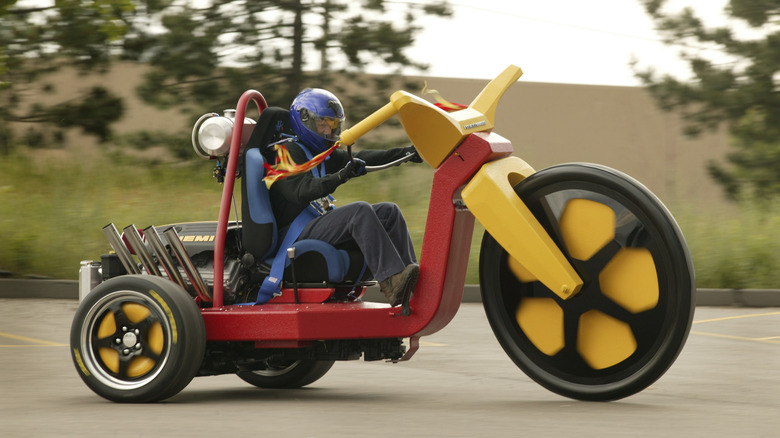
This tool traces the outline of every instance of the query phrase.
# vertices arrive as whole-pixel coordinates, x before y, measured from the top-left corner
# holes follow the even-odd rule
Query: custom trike
[[[149,402],[170,398],[197,376],[231,373],[261,388],[295,388],[314,383],[338,360],[409,360],[418,348],[420,338],[438,331],[450,322],[461,303],[475,217],[485,228],[479,263],[481,296],[490,325],[506,353],[529,377],[555,393],[580,400],[613,400],[632,395],[656,381],[673,363],[685,343],[693,318],[694,276],[689,252],[677,224],[661,202],[641,184],[616,170],[593,164],[563,164],[537,171],[514,155],[511,143],[492,131],[498,100],[523,72],[512,65],[486,86],[470,105],[450,112],[405,91],[395,92],[385,106],[340,135],[344,147],[395,115],[422,158],[434,171],[417,285],[410,299],[396,307],[360,299],[371,282],[359,251],[349,245],[338,247],[306,240],[283,246],[269,204],[263,163],[271,160],[265,147],[287,129],[288,112],[268,106],[259,91],[245,91],[233,112],[201,116],[192,132],[196,153],[218,161],[215,173],[224,184],[218,221],[124,228],[121,235],[112,223],[103,229],[113,250],[98,261],[83,261],[80,273],[80,302],[71,329],[71,356],[81,378],[98,395],[117,402]],[[281,292],[268,300],[257,300],[257,290],[281,250],[285,264]],[[241,178],[241,219],[229,220],[236,178]],[[244,117],[251,100],[261,112],[257,122]]]

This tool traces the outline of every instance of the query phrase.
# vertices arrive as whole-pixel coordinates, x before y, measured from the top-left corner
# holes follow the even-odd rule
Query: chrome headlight
[[[220,116],[215,113],[210,113],[203,116],[197,121],[193,129],[192,136],[193,148],[198,155],[204,158],[220,157],[228,154],[230,148],[235,122],[236,111],[231,109],[224,111],[224,115]],[[241,145],[242,147],[248,142],[256,123],[254,120],[244,117]]]

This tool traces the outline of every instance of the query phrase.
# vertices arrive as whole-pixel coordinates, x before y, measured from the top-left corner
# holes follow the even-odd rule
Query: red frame
[[[411,316],[401,316],[401,307],[390,307],[386,304],[365,302],[339,303],[269,303],[251,306],[223,305],[223,286],[224,246],[240,146],[242,124],[237,122],[230,150],[215,243],[213,307],[202,309],[208,341],[258,341],[270,345],[300,345],[300,341],[339,339],[411,337],[415,338],[437,332],[452,320],[461,303],[474,225],[474,217],[467,209],[456,207],[454,200],[459,199],[459,191],[485,163],[512,154],[512,145],[505,139],[493,133],[473,133],[435,170],[420,260],[420,276],[410,302]],[[268,106],[258,91],[250,90],[243,94],[238,104],[236,119],[243,120],[248,100],[254,100],[261,112]]]

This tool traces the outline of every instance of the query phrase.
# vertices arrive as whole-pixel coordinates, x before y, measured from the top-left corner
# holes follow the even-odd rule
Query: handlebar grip
[[[378,126],[396,114],[398,111],[392,103],[388,103],[352,127],[342,132],[340,138],[342,145],[349,146],[355,143],[357,139]]]

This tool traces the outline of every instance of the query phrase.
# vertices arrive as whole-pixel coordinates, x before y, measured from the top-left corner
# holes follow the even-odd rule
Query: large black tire
[[[196,374],[203,360],[206,339],[204,323],[198,306],[185,290],[167,279],[144,275],[127,275],[111,279],[99,285],[85,297],[77,309],[71,328],[71,355],[80,377],[95,393],[111,401],[132,403],[155,402],[174,396],[184,388]]]
[[[573,265],[585,284],[579,294],[567,300],[561,299],[522,268],[487,232],[484,236],[480,256],[480,282],[483,301],[490,324],[504,350],[529,377],[555,393],[575,399],[601,401],[614,400],[637,393],[656,381],[673,363],[687,339],[694,313],[694,272],[687,246],[675,221],[658,199],[643,186],[628,176],[606,167],[588,164],[565,164],[540,171],[517,184],[515,190]]]
[[[334,364],[334,361],[327,361],[304,359],[306,360],[293,360],[269,361],[265,369],[252,371],[243,371],[236,374],[244,381],[260,388],[273,389],[288,389],[299,388],[311,384],[325,375],[331,368]]]

